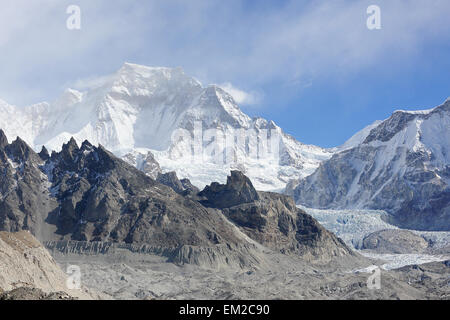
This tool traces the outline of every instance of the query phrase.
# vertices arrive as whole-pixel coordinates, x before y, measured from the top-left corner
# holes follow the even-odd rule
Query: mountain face
[[[155,245],[174,246],[185,245],[212,245],[222,241],[235,244],[239,241],[223,221],[218,213],[205,208],[198,203],[182,197],[170,188],[158,183],[140,171],[117,158],[102,146],[96,147],[86,141],[79,147],[73,138],[63,146],[59,153],[54,152],[47,160],[43,159],[21,140],[17,140],[0,150],[2,186],[0,209],[0,229],[12,232],[28,229],[41,240],[57,240],[68,239],[80,241],[108,241],[132,243],[151,243]]]
[[[286,193],[295,196],[297,203],[316,208],[365,208],[384,209],[391,213],[393,222],[401,226],[438,230],[448,230],[449,133],[448,100],[444,105],[429,111],[415,112],[399,111],[383,122],[376,122],[355,135],[343,146],[328,150],[302,144],[283,132],[274,122],[259,118],[251,118],[241,111],[231,96],[217,86],[204,86],[178,68],[153,68],[126,63],[118,72],[105,78],[101,85],[91,87],[84,92],[68,89],[57,101],[18,108],[0,100],[0,128],[6,133],[0,139],[0,148],[6,147],[8,138],[12,140],[21,137],[5,151],[18,161],[13,163],[0,188],[5,191],[16,183],[26,189],[29,183],[37,185],[42,178],[42,172],[34,167],[15,167],[23,158],[31,157],[33,163],[50,161],[52,151],[61,151],[61,145],[68,144],[71,138],[79,145],[86,141],[108,150],[143,172],[149,177],[173,188],[183,196],[216,181],[224,184],[230,171],[239,170],[249,177],[258,190],[280,191],[286,187]],[[52,199],[40,204],[37,194],[23,204],[23,212],[36,206],[46,211],[56,206]],[[9,177],[25,169],[29,181],[13,181]],[[40,153],[31,152],[24,147],[25,142]],[[30,223],[36,222],[31,214],[26,216]],[[170,176],[169,172],[175,172],[181,179]],[[193,184],[183,186],[183,178]],[[18,202],[22,195],[16,195]]]
[[[333,257],[338,256],[352,255],[352,251],[338,238],[324,228],[314,219],[296,206],[294,200],[290,197],[276,193],[256,191],[248,178],[239,171],[232,171],[225,185],[214,183],[204,189],[199,195],[203,199],[202,202],[205,206],[220,209],[228,219],[240,227],[246,235],[271,249],[285,253],[297,254],[315,260],[329,260]]]
[[[382,209],[390,213],[392,222],[402,227],[426,230],[450,230],[450,99],[443,104],[431,110],[410,112],[406,111],[397,111],[391,117],[377,125],[360,137],[362,141],[354,147],[337,153],[330,159],[322,163],[313,175],[289,185],[286,191],[294,196],[298,204],[319,208],[359,208]]]
[[[50,155],[44,150],[37,155],[20,137],[10,144],[0,129],[0,230],[14,232],[27,229],[40,240],[48,242],[71,240],[86,243],[112,243],[149,246],[172,254],[171,260],[181,262],[219,258],[230,264],[232,259],[238,263],[252,259],[251,250],[256,250],[255,241],[275,250],[299,255],[318,254],[317,260],[352,254],[346,245],[319,225],[317,221],[295,207],[294,202],[285,196],[257,193],[250,180],[241,173],[233,172],[225,187],[218,185],[215,190],[209,187],[199,193],[187,180],[179,180],[174,173],[160,174],[157,181],[112,154],[102,146],[95,147],[86,140],[80,147],[73,138],[63,145],[60,152],[54,152]],[[246,221],[255,221],[255,232],[250,232]],[[206,253],[207,258],[199,256]],[[317,253],[319,246],[321,254]]]
[[[289,179],[303,177],[313,172],[321,161],[330,157],[331,153],[319,147],[304,145],[285,133],[271,121],[259,118],[252,119],[241,111],[231,96],[217,86],[204,87],[196,80],[188,76],[179,68],[152,68],[127,63],[116,73],[108,77],[101,86],[91,88],[83,92],[69,89],[53,103],[43,103],[23,108],[14,107],[0,101],[0,127],[11,140],[20,136],[38,152],[44,144],[48,150],[59,151],[62,144],[74,137],[79,144],[88,139],[94,146],[100,144],[156,179],[159,170],[155,163],[160,163],[164,172],[175,171],[183,178],[189,178],[198,188],[217,180],[225,181],[229,170],[235,168],[245,172],[256,184],[259,189],[282,189]],[[178,133],[189,134],[187,139],[175,139]],[[265,148],[271,157],[262,153],[262,144],[267,144]],[[269,147],[267,141],[272,138],[276,145]],[[148,156],[150,150],[155,157]]]

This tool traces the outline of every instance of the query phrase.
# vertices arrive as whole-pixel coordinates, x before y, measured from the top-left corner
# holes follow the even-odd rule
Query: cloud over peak
[[[232,96],[235,101],[240,105],[250,106],[254,106],[261,102],[261,93],[257,93],[256,91],[248,92],[245,91],[238,88],[234,86],[229,82],[225,82],[227,83],[220,84],[219,87]]]

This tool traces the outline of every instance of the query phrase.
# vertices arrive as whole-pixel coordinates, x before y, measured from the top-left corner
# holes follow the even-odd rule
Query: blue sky
[[[423,109],[438,105],[450,96],[450,0],[353,1],[335,0],[331,1],[229,0],[182,1],[94,0],[2,0],[0,14],[0,98],[12,104],[21,105],[53,100],[67,87],[79,87],[99,77],[115,72],[125,61],[152,66],[179,66],[205,84],[214,83],[233,89],[244,111],[253,116],[262,116],[275,121],[287,132],[303,142],[328,147],[339,145],[360,129],[378,119],[384,119],[397,109]],[[81,7],[81,30],[69,31],[66,27],[66,9],[71,3]],[[367,30],[367,7],[373,3],[381,8],[381,30]]]

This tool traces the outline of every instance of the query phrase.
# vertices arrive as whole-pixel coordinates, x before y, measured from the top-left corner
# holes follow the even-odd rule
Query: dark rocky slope
[[[154,245],[175,246],[184,244],[208,246],[223,242],[237,244],[239,240],[228,226],[224,225],[218,211],[206,208],[197,202],[181,196],[170,188],[157,182],[113,155],[101,146],[96,147],[86,142],[79,148],[74,140],[64,145],[61,152],[52,154],[46,161],[19,139],[0,150],[3,183],[0,204],[0,229],[8,231],[16,231],[27,229],[46,240],[110,241],[132,243],[150,243]],[[43,234],[39,230],[50,229],[50,225],[54,227],[54,232]]]
[[[282,252],[316,256],[319,260],[324,257],[347,255],[352,253],[342,242],[324,229],[312,218],[297,208],[291,199],[281,195],[256,192],[249,179],[240,173],[233,172],[226,186],[216,184],[207,188],[197,196],[197,190],[187,181],[179,181],[175,174],[160,175],[157,181],[118,158],[101,146],[97,147],[86,141],[79,147],[73,139],[62,147],[61,152],[53,152],[50,156],[44,148],[38,155],[19,138],[9,145],[5,138],[0,138],[0,177],[1,181],[0,200],[0,230],[10,231],[29,230],[42,241],[51,242],[56,248],[55,241],[78,241],[84,243],[111,243],[149,246],[150,250],[165,252],[173,262],[184,263],[213,264],[220,260],[220,264],[255,265],[260,262],[256,254],[252,255],[256,244],[248,240],[244,233],[254,240],[268,247]],[[230,223],[225,217],[234,222],[239,228]]]
[[[324,260],[337,256],[353,255],[352,251],[338,238],[324,228],[313,218],[302,210],[296,207],[294,200],[290,197],[276,193],[266,192],[257,192],[248,178],[239,171],[232,171],[225,185],[214,183],[203,190],[199,195],[205,199],[201,202],[206,206],[221,209],[225,216],[236,224],[246,234],[254,240],[272,249],[285,253],[297,254],[313,259]]]

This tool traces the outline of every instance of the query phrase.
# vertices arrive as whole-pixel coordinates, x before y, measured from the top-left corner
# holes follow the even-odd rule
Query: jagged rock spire
[[[80,149],[84,151],[84,150],[88,150],[92,149],[93,145],[87,140],[85,140],[82,144]]]
[[[76,141],[72,136],[68,143],[64,144],[62,148],[62,150],[72,151],[74,150],[78,150],[79,148]]]
[[[254,201],[259,200],[259,196],[252,183],[249,178],[239,171],[231,171],[231,175],[227,179],[227,184],[225,185],[214,183],[206,187],[199,195],[207,198],[207,205],[219,208],[225,208],[245,203],[249,203]]]
[[[42,146],[41,153],[40,151],[39,155],[41,158],[41,159],[45,161],[49,159],[50,157],[49,153],[45,146]]]
[[[67,158],[73,159],[74,155],[75,154],[79,151],[79,147],[78,147],[77,143],[73,137],[69,140],[69,142],[65,144],[63,144],[61,152],[66,160],[69,159]]]
[[[3,148],[8,145],[8,140],[3,130],[1,128],[0,131],[0,148]]]
[[[7,149],[8,154],[12,155],[15,159],[26,160],[30,158],[37,159],[37,155],[31,147],[23,140],[19,137],[15,140],[4,149]]]

